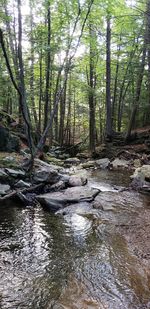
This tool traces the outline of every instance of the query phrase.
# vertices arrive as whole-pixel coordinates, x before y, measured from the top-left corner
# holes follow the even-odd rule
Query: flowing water
[[[84,203],[83,205],[73,206],[72,211],[63,216],[52,214],[44,210],[38,206],[33,208],[30,207],[22,208],[18,205],[2,205],[0,217],[0,308],[3,309],[63,309],[61,308],[70,309],[139,309],[150,308],[150,274],[145,267],[139,260],[129,249],[125,239],[116,229],[114,224],[108,222],[108,218],[102,218],[97,220],[96,214],[96,210],[92,210],[90,205]],[[128,175],[115,174],[110,172],[102,172],[98,171],[90,175],[90,185],[100,187],[105,191],[114,191],[112,185],[124,186],[128,184]],[[126,215],[127,220],[132,217],[132,212],[128,211]],[[148,205],[147,201],[144,196],[141,198],[144,205]]]

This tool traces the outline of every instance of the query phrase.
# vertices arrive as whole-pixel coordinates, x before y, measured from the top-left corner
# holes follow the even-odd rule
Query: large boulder
[[[97,189],[90,188],[86,186],[87,187],[75,187],[69,188],[63,191],[59,192],[49,193],[37,196],[37,200],[43,205],[47,207],[49,209],[53,211],[57,211],[57,210],[62,208],[68,205],[69,204],[83,202],[88,202],[93,201],[96,196],[100,191]]]
[[[130,162],[126,160],[117,158],[111,162],[111,167],[114,169],[121,169],[128,168],[130,164]]]
[[[138,167],[135,171],[133,175],[130,176],[132,180],[131,184],[131,188],[135,190],[142,190],[140,191],[149,193],[150,191],[150,165],[143,165],[142,167]]]
[[[7,145],[9,137],[9,130],[6,128],[2,126],[0,126],[0,138],[1,136],[0,141],[0,151],[6,151],[7,147]]]
[[[69,179],[69,181],[68,182],[69,186],[73,187],[80,186],[84,186],[87,182],[87,178],[83,177],[81,177],[73,175],[74,176],[70,176]]]
[[[0,126],[0,151],[11,152],[16,151],[17,153],[20,149],[20,139],[16,136],[10,134],[9,130],[1,125]]]
[[[54,169],[50,167],[44,167],[36,171],[35,172],[33,178],[34,183],[46,183],[53,184],[59,181],[60,177],[60,176],[57,171],[57,170]]]
[[[103,158],[101,159],[95,161],[95,162],[97,166],[98,167],[102,169],[108,168],[109,164],[110,164],[110,160],[107,158]]]
[[[144,165],[141,167],[136,168],[135,172],[134,173],[131,177],[132,179],[139,178],[142,180],[145,180],[150,182],[150,165]]]
[[[11,152],[19,152],[20,150],[20,141],[19,137],[10,134],[7,144],[7,148],[6,151]]]

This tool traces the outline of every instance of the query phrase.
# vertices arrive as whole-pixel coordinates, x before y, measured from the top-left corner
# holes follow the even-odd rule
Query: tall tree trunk
[[[150,124],[150,112],[149,114],[150,106],[150,1],[148,1],[147,8],[147,50],[148,66],[148,88],[147,86],[148,90],[148,98],[146,111],[145,124],[148,125]]]
[[[68,76],[65,80],[64,89],[60,99],[60,114],[59,129],[59,142],[61,146],[63,145],[64,141],[64,124],[65,118],[66,102],[66,98],[67,84],[67,80]]]
[[[89,94],[88,92],[89,98],[89,149],[92,154],[95,150],[95,139],[96,135],[95,120],[95,104],[94,95],[95,91],[94,86],[94,69],[95,71],[94,64],[94,49],[93,45],[94,35],[94,30],[93,32],[91,21],[89,25],[90,44],[90,48],[89,67]]]
[[[50,92],[50,76],[51,58],[51,49],[50,51],[51,43],[51,17],[50,4],[48,8],[47,19],[47,29],[48,33],[47,42],[47,57],[46,61],[47,65],[46,76],[46,80],[45,97],[44,115],[44,131],[47,126],[48,120],[48,116],[50,113],[50,104],[51,106],[50,97],[51,99]]]
[[[31,52],[31,60],[30,77],[30,89],[31,103],[34,119],[35,125],[37,130],[38,119],[37,118],[37,113],[35,104],[34,93],[34,44],[33,27],[34,22],[33,18],[32,1],[30,0],[30,30],[31,28],[30,36]]]
[[[107,22],[106,39],[106,138],[111,139],[112,135],[112,119],[111,102],[111,23],[110,16],[107,16]]]
[[[145,27],[144,40],[143,44],[142,57],[139,68],[139,73],[138,75],[136,88],[135,97],[133,104],[133,106],[130,119],[126,136],[126,140],[128,140],[130,139],[131,131],[135,122],[136,114],[139,106],[140,100],[141,89],[143,78],[145,63],[147,47],[148,43],[150,39],[149,38],[150,20],[150,0],[147,0],[146,6],[145,19]]]
[[[116,131],[116,125],[115,110],[117,98],[117,94],[118,80],[119,64],[120,54],[121,42],[117,47],[117,59],[116,70],[115,75],[114,90],[113,98],[112,103],[112,129],[113,127]],[[121,41],[121,36],[120,38],[120,43]]]
[[[41,125],[43,124],[41,124],[42,104],[42,88],[43,84],[42,79],[42,57],[43,59],[42,47],[40,53],[39,58],[40,56],[39,63],[40,76],[39,85],[39,110],[38,117],[39,115],[38,130],[40,134],[41,132]]]
[[[126,140],[130,139],[131,131],[133,127],[135,120],[136,115],[138,107],[139,107],[140,96],[141,92],[141,88],[143,77],[145,63],[146,53],[146,38],[145,36],[143,50],[142,54],[142,58],[140,64],[139,72],[137,81],[135,97],[133,106],[130,119],[126,136]]]
[[[31,125],[28,108],[27,106],[25,89],[24,74],[24,68],[22,52],[22,24],[21,5],[21,0],[17,0],[18,10],[18,54],[19,72],[19,90],[21,95],[19,97],[20,104],[22,112],[24,116],[26,127],[26,132],[28,139],[29,146],[31,154],[31,164],[33,164],[33,145],[32,138]]]

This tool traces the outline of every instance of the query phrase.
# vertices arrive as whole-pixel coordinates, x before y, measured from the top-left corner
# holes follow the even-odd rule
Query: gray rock
[[[0,151],[7,151],[7,145],[9,137],[9,130],[6,128],[2,126],[0,126],[0,138],[1,136],[0,141]]]
[[[9,176],[4,170],[4,169],[1,168],[0,171],[0,181],[4,181],[8,180]]]
[[[89,161],[82,164],[83,169],[84,168],[90,168],[95,167],[95,161]]]
[[[129,161],[122,159],[116,158],[115,160],[111,162],[111,166],[115,169],[122,168],[128,168],[130,163]]]
[[[66,183],[61,180],[51,186],[50,189],[52,191],[59,191],[65,189],[66,185]]]
[[[150,181],[150,165],[143,165],[142,167],[138,167],[135,171],[133,175],[131,177],[132,179],[139,178],[142,180],[146,180]]]
[[[103,192],[98,195],[95,199],[93,203],[92,203],[94,208],[103,210],[104,211],[115,211],[115,210],[119,211],[128,210],[129,208],[133,208],[134,209],[136,204],[137,209],[139,207],[143,207],[143,203],[138,194],[137,192],[136,196],[134,192],[126,191],[122,191],[124,192]]]
[[[31,184],[26,182],[22,180],[19,180],[15,185],[16,188],[28,188],[32,185]]]
[[[84,202],[88,202],[92,201],[99,192],[99,190],[90,188],[86,186],[87,187],[75,187],[69,188],[65,190],[62,192],[49,193],[42,195],[37,196],[37,200],[43,205],[47,206],[50,210],[52,210],[56,211],[65,206],[68,204],[75,203]]]
[[[9,176],[10,176],[14,178],[24,178],[25,176],[25,172],[21,170],[16,170],[8,168],[5,168],[5,170]]]
[[[9,152],[17,151],[17,153],[20,149],[20,140],[17,136],[11,135],[8,129],[2,126],[0,126],[0,151],[4,151]]]
[[[57,171],[57,170],[54,169],[49,167],[44,167],[35,172],[34,176],[33,177],[33,181],[36,183],[44,183],[42,182],[46,183],[53,184],[59,181],[60,177],[60,176]]]
[[[69,158],[65,160],[65,164],[70,165],[76,165],[80,163],[80,160],[77,158]]]
[[[69,183],[68,181],[69,186],[73,187],[80,186],[84,186],[87,182],[87,178],[83,177],[75,176],[70,176],[69,179]]]
[[[0,185],[0,195],[5,195],[9,192],[10,188],[10,186],[9,185],[1,184]]]
[[[14,152],[19,152],[20,148],[20,140],[17,136],[11,135],[10,134],[7,144],[7,150],[5,151],[11,152],[16,151]]]
[[[102,158],[104,159],[100,159],[95,161],[96,165],[102,169],[108,168],[109,164],[110,164],[110,160],[107,158]]]

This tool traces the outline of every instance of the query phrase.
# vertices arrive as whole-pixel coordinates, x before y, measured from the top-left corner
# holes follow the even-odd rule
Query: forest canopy
[[[103,142],[106,138],[111,139],[116,132],[123,132],[128,140],[133,128],[150,125],[150,0],[145,1],[127,0],[37,0],[0,0],[0,41],[1,45],[0,54],[0,109],[17,118],[19,124],[24,124],[32,157],[44,146],[47,139],[50,146],[54,144],[65,145],[71,145],[84,140],[88,141],[90,152],[94,151],[96,146]],[[33,141],[33,131],[38,135],[37,146]]]

